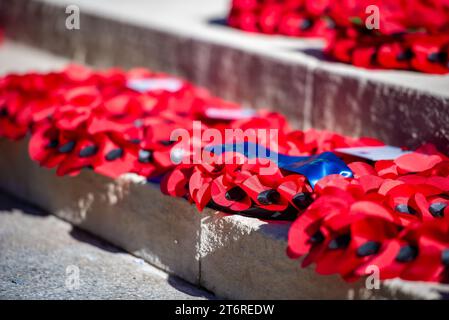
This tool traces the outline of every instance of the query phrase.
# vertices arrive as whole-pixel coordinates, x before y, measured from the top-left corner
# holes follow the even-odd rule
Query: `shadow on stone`
[[[47,216],[50,214],[45,211],[31,204],[27,203],[23,200],[7,192],[0,190],[0,213],[11,213],[15,210],[18,210],[26,214],[38,216]]]
[[[209,299],[214,299],[214,295],[205,289],[203,288],[193,287],[193,285],[180,278],[170,274],[167,281],[169,285],[170,285],[177,290],[194,297],[203,297]],[[199,290],[196,289],[201,289]]]
[[[222,26],[225,27],[229,28],[226,17],[215,17],[207,20],[207,24],[214,25]]]
[[[81,242],[83,242],[99,248],[108,252],[113,253],[124,253],[126,252],[117,247],[100,239],[93,235],[87,232],[76,227],[72,227],[72,229],[69,234],[75,239]]]
[[[301,52],[307,55],[315,58],[321,61],[332,62],[337,62],[327,56],[326,55],[322,49],[318,48],[305,48],[307,49],[292,50],[296,52]]]

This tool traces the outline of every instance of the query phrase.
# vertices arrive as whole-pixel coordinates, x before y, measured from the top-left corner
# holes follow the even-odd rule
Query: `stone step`
[[[312,268],[300,269],[298,261],[289,260],[285,252],[289,223],[268,223],[257,219],[227,215],[208,209],[201,213],[182,199],[161,195],[158,185],[144,184],[134,177],[124,177],[115,181],[90,171],[84,171],[77,177],[57,177],[53,170],[41,168],[29,158],[27,151],[27,141],[15,142],[0,140],[0,188],[55,214],[59,217],[108,241],[145,260],[151,264],[169,273],[174,274],[196,285],[203,287],[224,298],[239,299],[358,299],[411,298],[440,299],[449,293],[449,286],[415,283],[398,280],[384,281],[379,290],[367,289],[363,280],[352,284],[346,283],[337,276],[319,276]]]
[[[215,297],[207,292],[189,284],[178,278],[163,272],[114,246],[83,231],[43,211],[0,193],[0,249],[1,253],[0,264],[1,275],[0,284],[0,299],[144,299],[214,299]]]
[[[449,76],[429,75],[411,72],[366,70],[325,60],[318,49],[324,45],[318,40],[307,40],[250,34],[228,28],[221,23],[227,12],[230,0],[166,0],[162,1],[118,0],[99,1],[81,0],[0,0],[0,20],[4,24],[7,36],[82,62],[98,66],[145,66],[179,75],[209,88],[217,95],[255,107],[272,107],[287,114],[299,129],[311,127],[333,130],[349,135],[377,137],[393,145],[413,147],[425,141],[435,143],[442,151],[449,152]],[[67,30],[65,23],[68,16],[65,9],[68,5],[78,5],[80,12],[80,30]]]

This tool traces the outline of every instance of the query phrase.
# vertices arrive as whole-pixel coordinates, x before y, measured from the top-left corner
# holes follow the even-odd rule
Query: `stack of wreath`
[[[259,32],[267,34],[277,34],[295,37],[323,37],[327,42],[325,52],[331,57],[339,61],[367,68],[403,69],[438,74],[445,74],[449,72],[449,2],[444,0],[340,0],[233,0],[228,20],[230,26],[251,32]]]
[[[210,207],[232,214],[241,214],[268,220],[294,220],[289,231],[288,255],[295,259],[304,256],[303,267],[315,263],[317,272],[323,274],[339,273],[345,280],[351,281],[365,275],[369,265],[379,266],[381,279],[399,277],[410,280],[447,282],[449,266],[449,158],[428,144],[391,160],[370,161],[337,153],[352,172],[351,177],[334,174],[324,176],[312,185],[306,176],[275,166],[267,175],[264,169],[274,163],[259,160],[251,161],[239,152],[227,151],[210,161],[197,163],[173,161],[173,150],[179,147],[179,142],[172,139],[172,131],[180,129],[192,133],[194,121],[202,121],[201,130],[215,129],[219,132],[229,129],[275,129],[279,133],[276,142],[262,137],[257,142],[287,156],[311,156],[349,147],[379,147],[384,143],[372,138],[351,138],[336,133],[311,129],[306,131],[292,130],[281,114],[263,110],[246,117],[213,117],[210,108],[227,113],[243,111],[239,105],[222,100],[181,79],[143,69],[94,71],[80,66],[70,66],[63,71],[44,74],[32,73],[22,75],[10,74],[0,79],[0,136],[15,140],[30,135],[29,152],[32,159],[47,168],[55,168],[58,175],[77,175],[82,170],[90,170],[114,178],[126,173],[134,173],[160,183],[162,192],[171,196],[182,197],[195,204],[199,210]],[[203,151],[206,142],[192,139],[191,144]],[[137,90],[135,85],[143,82],[146,90]]]

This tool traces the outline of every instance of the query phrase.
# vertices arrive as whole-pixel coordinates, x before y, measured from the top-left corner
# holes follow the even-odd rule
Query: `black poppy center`
[[[428,61],[432,63],[444,63],[447,59],[447,53],[443,52],[432,52],[434,53],[430,53],[427,57]]]
[[[330,242],[328,248],[332,250],[343,249],[347,247],[348,247],[349,244],[351,239],[349,232],[348,234],[344,234],[337,237]]]
[[[119,148],[117,148],[110,151],[106,154],[105,159],[108,161],[113,161],[117,159],[122,157],[123,155],[123,149]]]
[[[141,140],[137,138],[136,138],[129,140],[130,143],[135,144],[140,144],[141,142]]]
[[[6,105],[5,107],[1,107],[0,110],[0,117],[7,117],[9,114],[7,108],[6,110]]]
[[[46,146],[46,148],[53,149],[57,148],[59,143],[58,140],[59,139],[51,139]]]
[[[306,193],[302,192],[295,195],[292,200],[295,205],[296,206],[301,209],[306,209],[312,202],[313,201],[311,196],[310,193]]]
[[[442,251],[441,256],[441,260],[444,266],[449,267],[449,249],[446,249]]]
[[[232,201],[239,201],[243,199],[246,195],[245,191],[239,187],[237,185],[226,192],[225,197],[227,200]]]
[[[81,149],[79,153],[79,157],[84,158],[90,157],[95,155],[98,151],[98,147],[94,145],[89,145]]]
[[[173,145],[176,141],[166,140],[161,140],[160,143],[161,144],[165,146],[169,146]]]
[[[299,26],[300,30],[304,31],[310,29],[313,25],[313,24],[312,20],[308,19],[303,19],[305,20],[301,21]]]
[[[263,205],[268,205],[273,204],[278,202],[280,198],[280,196],[279,192],[273,189],[269,189],[262,192],[257,196],[257,201]]]
[[[410,49],[406,49],[397,55],[396,59],[401,62],[403,61],[407,61],[411,60],[414,56],[414,54],[412,50]]]
[[[430,205],[429,210],[433,217],[438,218],[444,217],[444,211],[447,206],[447,203],[438,202]]]
[[[379,251],[381,245],[380,244],[380,243],[373,241],[368,241],[357,249],[357,255],[360,257],[364,257],[369,256],[375,254]]]
[[[402,213],[414,215],[416,213],[415,209],[414,209],[406,204],[399,204],[395,207],[395,211]]]
[[[319,230],[316,232],[310,237],[309,242],[314,244],[318,244],[322,243],[325,239],[323,233]]]
[[[404,263],[413,261],[417,256],[418,254],[418,250],[416,246],[408,245],[401,247],[397,256],[396,257],[396,261],[399,262]]]
[[[74,149],[76,142],[74,141],[70,141],[60,146],[58,150],[61,153],[66,154],[64,153],[69,153]]]

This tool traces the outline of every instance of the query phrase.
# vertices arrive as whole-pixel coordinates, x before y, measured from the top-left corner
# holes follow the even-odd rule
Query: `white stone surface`
[[[23,73],[36,71],[37,72],[45,72],[54,71],[62,68],[68,64],[69,60],[65,58],[51,54],[42,50],[37,49],[24,44],[16,43],[6,40],[0,46],[0,75],[4,75],[8,73]]]

